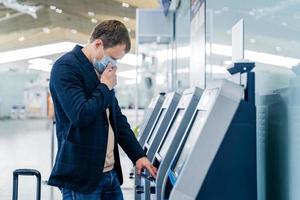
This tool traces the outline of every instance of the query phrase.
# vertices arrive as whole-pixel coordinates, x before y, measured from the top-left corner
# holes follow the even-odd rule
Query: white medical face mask
[[[103,59],[97,60],[95,57],[93,60],[93,65],[95,69],[96,69],[98,73],[102,74],[105,70],[108,65],[111,64],[112,66],[116,66],[117,63],[118,62],[110,57],[111,56],[105,55],[104,50],[102,45],[103,56],[104,55],[102,58]]]
[[[109,56],[105,56],[100,60],[96,60],[98,59],[94,58],[93,63],[94,68],[101,74],[103,73],[108,65],[109,64],[113,65],[111,66],[115,66],[117,65],[117,61],[113,59]]]

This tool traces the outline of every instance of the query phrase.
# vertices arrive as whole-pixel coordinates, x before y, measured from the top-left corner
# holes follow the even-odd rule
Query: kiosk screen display
[[[159,153],[162,158],[164,158],[171,144],[173,139],[174,139],[176,132],[182,120],[184,112],[184,109],[178,109],[169,129],[168,129],[166,137],[165,137],[163,142],[158,153]]]
[[[205,116],[207,112],[208,111],[198,110],[195,116],[193,121],[190,126],[188,132],[189,130],[188,136],[184,144],[184,146],[181,152],[173,171],[176,177],[178,176],[187,158],[190,153],[190,150],[192,150],[193,146],[197,140],[200,133],[201,133],[202,127],[205,122]]]
[[[147,144],[150,145],[151,145],[153,141],[160,126],[162,121],[163,120],[166,113],[166,109],[165,108],[163,109],[162,110],[159,116],[159,117],[154,126],[155,127],[151,129],[153,130],[151,131],[149,136],[147,140]]]

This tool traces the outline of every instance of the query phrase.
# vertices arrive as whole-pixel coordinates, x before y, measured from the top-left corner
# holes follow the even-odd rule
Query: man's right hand
[[[116,73],[117,67],[113,67],[110,63],[102,74],[101,76],[101,80],[100,80],[103,84],[107,85],[107,87],[111,90],[116,86],[117,82],[117,78]]]

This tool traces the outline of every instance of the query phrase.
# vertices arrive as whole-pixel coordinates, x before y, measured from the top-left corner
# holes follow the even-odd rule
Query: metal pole
[[[54,160],[55,154],[54,156],[55,143],[55,139],[56,127],[56,123],[54,119],[52,124],[51,139],[51,164],[50,169],[51,171],[54,165]],[[50,187],[50,199],[53,200],[54,198],[54,191],[53,187]]]

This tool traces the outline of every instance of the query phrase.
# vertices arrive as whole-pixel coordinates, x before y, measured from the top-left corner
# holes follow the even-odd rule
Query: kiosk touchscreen
[[[165,98],[163,105],[154,125],[152,128],[144,145],[144,149],[149,159],[152,160],[154,155],[163,136],[163,133],[165,133],[172,118],[179,102],[181,97],[181,95],[175,92],[171,92],[173,93],[168,93]]]
[[[159,94],[158,96],[152,99],[148,107],[145,115],[144,120],[140,129],[138,137],[138,140],[141,146],[143,146],[154,123],[160,111],[163,104],[164,100],[165,99],[164,94]]]

